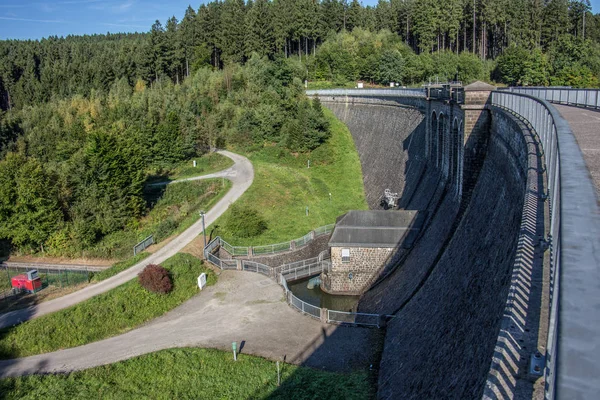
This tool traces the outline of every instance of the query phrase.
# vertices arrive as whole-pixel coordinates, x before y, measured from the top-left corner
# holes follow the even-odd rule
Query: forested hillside
[[[0,108],[4,110],[75,94],[88,96],[94,91],[108,91],[115,79],[126,78],[131,86],[140,78],[149,86],[166,76],[176,84],[204,65],[220,69],[229,64],[246,62],[253,52],[272,58],[296,56],[305,63],[304,78],[336,80],[361,78],[385,84],[390,74],[380,72],[392,69],[406,71],[393,79],[405,83],[416,83],[438,75],[448,80],[464,74],[465,65],[477,69],[467,77],[484,77],[508,84],[596,85],[599,73],[600,15],[591,15],[589,0],[380,0],[376,7],[364,7],[356,0],[223,0],[202,4],[197,11],[189,6],[180,22],[173,16],[164,25],[157,21],[146,34],[118,34],[60,38],[52,37],[38,41],[0,41]],[[336,64],[348,56],[361,57],[374,49],[381,52],[378,56],[368,53],[369,65],[340,71]],[[372,36],[383,30],[391,32],[387,39]],[[352,32],[360,27],[361,33],[334,36],[341,32]],[[479,60],[478,64],[462,53],[469,53]],[[443,66],[448,60],[461,68]],[[320,45],[328,42],[330,46],[320,51]],[[499,64],[481,62],[500,59]]]
[[[318,101],[311,104],[303,94],[303,80],[327,81],[329,85],[352,85],[357,78],[381,85],[391,82],[417,85],[430,79],[473,81],[479,79],[514,85],[545,85],[598,86],[600,73],[600,15],[591,15],[589,1],[557,0],[381,0],[376,7],[363,7],[357,0],[223,0],[202,4],[197,11],[189,6],[180,22],[173,16],[163,25],[157,20],[147,33],[52,37],[37,41],[0,40],[0,236],[21,249],[66,248],[71,252],[92,247],[108,235],[136,224],[149,208],[143,193],[144,182],[152,173],[205,153],[210,147],[228,145],[251,150],[276,144],[284,152],[311,152],[327,139],[329,131]]]
[[[264,143],[278,144],[285,151],[309,151],[317,147],[329,137],[329,130],[318,101],[311,103],[305,96],[293,62],[284,59],[274,63],[255,55],[243,68],[234,64],[221,71],[213,71],[207,68],[200,69],[178,86],[169,80],[160,81],[149,89],[141,78],[132,88],[125,77],[114,81],[107,93],[93,90],[88,97],[77,95],[68,99],[56,100],[11,111],[3,117],[3,132],[7,133],[0,163],[0,238],[7,239],[19,249],[36,251],[45,249],[62,254],[74,254],[92,247],[108,235],[136,225],[138,219],[146,213],[148,207],[143,193],[144,181],[154,172],[175,165],[181,161],[204,153],[211,147],[227,144],[251,151],[262,148]]]

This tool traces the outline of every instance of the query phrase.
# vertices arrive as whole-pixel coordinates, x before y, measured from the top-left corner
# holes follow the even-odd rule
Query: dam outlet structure
[[[367,201],[372,212],[383,209],[381,196],[385,189],[398,194],[397,207],[384,213],[408,212],[419,217],[419,225],[406,246],[404,236],[397,234],[395,246],[378,251],[374,264],[362,261],[353,266],[352,259],[376,253],[356,251],[350,242],[362,231],[358,229],[351,235],[339,234],[335,246],[331,245],[332,269],[323,275],[322,285],[346,289],[353,294],[362,293],[357,311],[387,316],[385,340],[378,378],[378,399],[458,398],[548,398],[548,381],[553,365],[546,362],[550,313],[551,253],[540,241],[550,232],[550,202],[541,194],[548,193],[549,176],[542,142],[532,126],[518,116],[493,103],[495,87],[478,82],[465,87],[445,85],[412,90],[335,90],[307,91],[308,96],[317,96],[350,130],[360,157]],[[542,361],[543,368],[531,370],[532,354]],[[398,230],[402,227],[383,227],[381,220],[375,228]],[[358,277],[361,284],[354,287],[349,281]],[[335,261],[339,258],[339,271],[336,275]]]

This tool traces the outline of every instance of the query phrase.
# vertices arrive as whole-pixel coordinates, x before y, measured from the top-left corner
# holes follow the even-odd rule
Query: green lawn
[[[268,228],[264,233],[257,237],[242,239],[226,229],[227,212],[216,221],[217,228],[213,234],[221,235],[224,239],[233,245],[258,245],[276,243],[301,237],[315,228],[335,222],[336,218],[349,210],[356,209],[367,209],[365,198],[360,161],[351,134],[345,125],[335,118],[329,110],[323,109],[331,125],[332,134],[328,142],[310,154],[292,155],[275,146],[265,148],[249,156],[254,166],[255,174],[253,185],[249,189],[237,202],[258,210],[267,222]],[[312,166],[307,168],[309,158]],[[309,215],[305,216],[308,205]]]
[[[281,363],[281,386],[277,387],[277,371],[275,362],[242,354],[235,363],[230,353],[215,350],[183,348],[160,351],[121,362],[64,375],[46,375],[4,379],[0,380],[0,391],[5,399],[62,399],[85,398],[120,399],[268,399],[319,399],[360,400],[374,398],[374,389],[366,373],[341,374],[325,372]]]
[[[211,270],[203,266],[200,260],[188,254],[177,254],[161,265],[170,271],[174,287],[168,295],[162,295],[151,293],[141,287],[136,278],[123,285],[69,308],[31,320],[15,327],[0,331],[0,358],[5,359],[21,357],[82,345],[126,332],[145,322],[155,318],[183,303],[199,291],[196,284],[198,275],[203,272],[207,273],[207,285],[216,283],[216,276]]]

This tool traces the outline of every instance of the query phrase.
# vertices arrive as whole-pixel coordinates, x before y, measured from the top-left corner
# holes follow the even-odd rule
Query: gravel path
[[[176,254],[202,233],[202,223],[200,219],[176,238],[171,241],[155,253],[132,267],[112,277],[73,293],[54,300],[42,303],[32,307],[7,313],[0,315],[0,328],[11,326],[21,322],[66,308],[112,289],[136,277],[143,268],[150,263],[159,264]],[[232,159],[235,163],[232,167],[220,172],[199,177],[184,179],[189,180],[205,179],[223,177],[232,181],[232,187],[217,204],[206,213],[205,219],[206,227],[210,226],[214,221],[226,211],[230,204],[237,200],[250,186],[253,181],[254,173],[252,165],[247,158],[227,151],[219,151],[219,153]]]
[[[242,353],[255,355],[277,360],[335,371],[366,370],[371,365],[377,366],[379,356],[377,348],[381,341],[382,331],[375,329],[341,327],[324,324],[301,314],[287,305],[282,288],[275,282],[259,274],[237,271],[223,271],[215,285],[205,289],[186,303],[141,327],[122,335],[78,347],[20,359],[0,361],[0,377],[11,377],[39,373],[63,373],[116,362],[147,353],[169,348],[195,346],[231,350],[231,342],[236,341]]]

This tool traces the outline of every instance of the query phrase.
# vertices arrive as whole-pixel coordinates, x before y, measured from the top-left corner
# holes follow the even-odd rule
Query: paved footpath
[[[147,353],[174,347],[196,347],[215,348],[231,351],[231,342],[236,341],[244,354],[251,354],[277,360],[335,371],[368,370],[370,365],[378,366],[377,343],[381,343],[382,331],[376,329],[341,327],[324,324],[294,310],[285,303],[283,289],[271,279],[255,273],[238,271],[223,271],[215,285],[206,288],[186,303],[141,327],[121,335],[79,347],[18,359],[0,361],[0,377],[10,377],[38,373],[63,373],[116,362]]]
[[[136,277],[139,272],[147,265],[152,263],[159,264],[176,254],[203,232],[201,219],[155,253],[132,267],[108,279],[65,296],[24,309],[11,312],[0,315],[0,328],[12,326],[21,322],[69,307],[112,289]],[[232,167],[220,172],[186,180],[192,180],[224,177],[232,181],[232,187],[217,204],[206,213],[205,219],[206,227],[210,226],[214,221],[226,211],[230,204],[234,202],[249,188],[253,181],[254,173],[252,165],[247,158],[227,151],[219,151],[219,153],[232,159],[235,163]]]
[[[554,106],[568,123],[572,130],[583,155],[587,167],[593,180],[598,198],[600,199],[600,112],[593,110],[555,104]]]

